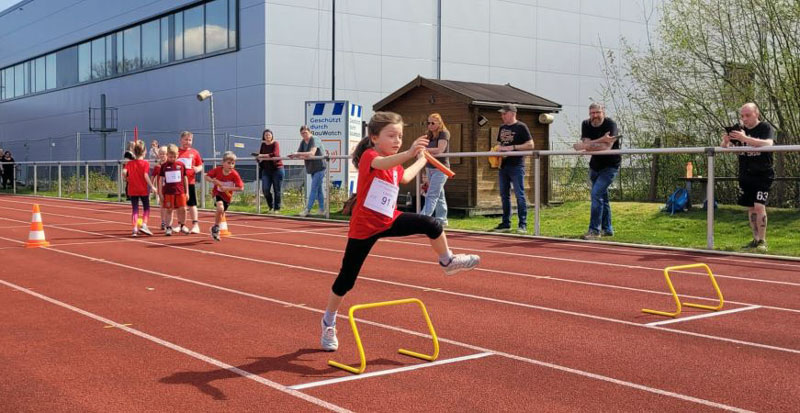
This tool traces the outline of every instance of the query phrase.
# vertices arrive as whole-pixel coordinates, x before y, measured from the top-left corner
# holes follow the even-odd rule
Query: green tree
[[[646,9],[648,25],[656,25],[645,47],[635,47],[624,39],[620,55],[610,51],[605,52],[605,74],[604,97],[612,108],[632,147],[653,147],[718,146],[723,127],[737,122],[738,110],[743,103],[753,101],[760,107],[763,118],[776,128],[778,144],[798,144],[800,135],[800,3],[796,0],[669,0],[660,4],[660,14]],[[687,161],[691,160],[704,172],[704,157],[684,155],[640,158],[631,161],[649,165],[657,178],[647,186],[651,196],[662,197],[673,188]],[[800,157],[796,153],[776,154],[777,176],[800,176]],[[736,176],[736,156],[717,156],[717,176]],[[776,183],[777,203],[797,199],[796,186]],[[729,201],[735,197],[736,185],[720,187],[720,200]],[[652,15],[660,15],[658,22],[652,22]]]

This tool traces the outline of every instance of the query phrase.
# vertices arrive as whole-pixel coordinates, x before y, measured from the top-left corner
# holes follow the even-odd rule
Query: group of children
[[[199,233],[195,177],[203,168],[202,159],[197,151],[191,147],[193,137],[190,132],[182,132],[181,137],[181,150],[174,144],[159,147],[157,163],[151,175],[149,162],[144,159],[146,152],[144,141],[135,141],[132,152],[134,159],[127,162],[124,167],[123,174],[127,183],[127,194],[130,198],[132,206],[131,220],[133,227],[132,236],[136,237],[140,233],[153,236],[148,224],[150,214],[149,195],[154,192],[158,198],[161,209],[161,228],[166,236],[170,236],[176,231],[184,234]],[[244,190],[243,181],[235,169],[236,155],[229,151],[223,154],[222,166],[216,167],[206,174],[205,180],[213,184],[213,195],[215,202],[215,225],[211,227],[211,236],[215,241],[220,241],[220,225],[231,201],[233,192]],[[192,229],[186,225],[187,209],[192,221]],[[173,230],[173,222],[176,211],[178,226]],[[139,217],[139,202],[143,205],[143,215]]]
[[[469,254],[453,254],[449,247],[441,222],[430,216],[398,211],[396,206],[400,183],[409,183],[427,163],[424,153],[429,142],[427,136],[418,137],[406,151],[400,151],[403,141],[403,119],[399,114],[388,112],[375,112],[368,125],[368,133],[353,151],[353,162],[358,171],[357,194],[349,225],[348,238],[339,272],[328,295],[326,310],[321,321],[322,332],[320,343],[323,350],[337,351],[336,321],[338,309],[346,293],[353,288],[359,273],[373,246],[381,238],[423,234],[427,236],[444,273],[450,275],[478,267],[480,256]],[[149,214],[148,187],[157,193],[162,201],[162,225],[167,236],[172,233],[172,213],[177,210],[181,233],[191,233],[184,224],[185,216],[184,206],[191,202],[194,189],[188,174],[194,175],[194,160],[181,159],[177,147],[173,144],[159,149],[160,164],[155,171],[156,183],[151,182],[148,163],[143,160],[145,149],[142,142],[134,151],[137,160],[127,163],[125,172],[129,183],[128,190],[133,207],[132,220],[134,225],[133,236],[137,235],[138,201],[142,201],[145,209],[141,231],[149,235],[146,223]],[[236,157],[231,151],[223,154],[223,165],[208,173],[204,179],[213,184],[216,209],[215,226],[210,230],[214,239],[219,241],[219,224],[230,202],[232,193],[243,189],[242,180],[234,169]],[[414,161],[406,170],[402,165],[409,161]],[[182,145],[186,143],[182,134]],[[196,209],[194,219],[196,227]]]

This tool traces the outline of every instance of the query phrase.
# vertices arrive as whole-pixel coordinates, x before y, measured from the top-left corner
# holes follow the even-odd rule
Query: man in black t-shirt
[[[591,200],[590,221],[588,230],[581,238],[591,240],[598,239],[602,236],[614,236],[610,204],[608,194],[608,188],[617,174],[621,163],[621,155],[593,155],[590,160]],[[581,141],[572,146],[579,151],[600,151],[620,148],[617,124],[610,118],[605,117],[604,107],[598,103],[592,103],[589,107],[589,119],[583,121],[581,128]]]
[[[519,156],[503,157],[499,173],[499,188],[503,213],[501,223],[493,230],[498,231],[510,231],[510,217],[511,213],[510,200],[510,187],[513,186],[517,202],[518,226],[517,233],[527,234],[527,208],[524,185],[525,167],[524,158]],[[497,140],[499,146],[498,151],[502,152],[534,150],[534,143],[527,125],[516,119],[517,109],[514,104],[505,104],[499,110],[504,123],[499,130]]]
[[[743,248],[750,249],[755,249],[760,252],[767,252],[766,235],[767,219],[766,206],[770,189],[774,178],[773,157],[772,152],[739,152],[739,182],[740,188],[739,205],[748,207],[748,217],[753,236],[753,240]],[[739,146],[762,147],[774,145],[774,130],[766,121],[759,121],[760,111],[754,103],[745,103],[740,110],[741,125],[736,126],[722,137],[721,147]]]

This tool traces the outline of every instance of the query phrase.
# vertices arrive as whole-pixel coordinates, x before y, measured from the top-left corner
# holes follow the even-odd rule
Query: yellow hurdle
[[[677,307],[675,312],[670,312],[647,309],[642,309],[642,312],[657,315],[672,317],[676,317],[682,312],[682,305],[695,308],[699,308],[714,311],[722,309],[724,302],[723,296],[713,274],[708,266],[702,263],[698,263],[696,264],[692,264],[668,267],[664,269],[664,276]],[[669,271],[675,271],[688,269],[693,268],[704,268],[708,275],[717,294],[719,302],[717,306],[711,306],[687,302],[681,303],[669,275]]]
[[[428,313],[424,304],[419,299],[413,298],[408,299],[355,305],[350,308],[349,313],[349,319],[354,335],[357,346],[360,359],[360,366],[356,368],[329,359],[328,365],[348,371],[355,374],[360,374],[364,372],[366,368],[366,360],[364,350],[357,327],[354,315],[356,310],[365,309],[404,304],[415,303],[420,307],[427,324],[433,340],[434,351],[433,355],[427,355],[404,349],[399,349],[398,353],[429,361],[433,361],[437,359],[439,352],[439,346],[438,339]]]

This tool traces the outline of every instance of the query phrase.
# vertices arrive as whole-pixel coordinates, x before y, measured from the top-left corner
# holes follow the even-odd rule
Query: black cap
[[[513,112],[515,113],[517,112],[517,108],[515,105],[511,104],[505,104],[501,106],[501,107],[498,111],[501,113],[509,112]]]

